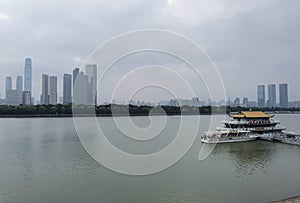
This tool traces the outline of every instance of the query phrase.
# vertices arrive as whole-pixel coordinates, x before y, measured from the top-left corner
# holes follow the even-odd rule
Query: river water
[[[202,145],[199,138],[202,132],[206,130],[211,116],[201,116],[201,122],[198,135],[191,148],[182,159],[169,168],[160,172],[151,175],[137,176],[124,175],[107,169],[95,161],[85,150],[81,144],[77,135],[72,118],[52,118],[0,119],[0,202],[7,203],[13,202],[28,203],[41,202],[46,203],[59,202],[66,203],[99,202],[234,202],[266,202],[300,194],[300,147],[286,144],[258,141],[239,143],[218,144],[210,155],[204,160],[197,159]],[[174,138],[180,122],[180,116],[172,116],[167,118],[167,124],[161,135],[147,143],[125,138],[113,123],[113,119],[108,117],[98,118],[99,124],[103,125],[106,137],[120,149],[132,153],[138,153],[143,154],[152,153],[167,146]],[[276,115],[276,119],[280,120],[288,130],[300,133],[300,115]],[[142,128],[149,125],[149,119],[145,117],[133,117],[133,122]],[[221,125],[222,116],[214,116],[215,119],[219,119]],[[81,118],[83,122],[86,118]]]

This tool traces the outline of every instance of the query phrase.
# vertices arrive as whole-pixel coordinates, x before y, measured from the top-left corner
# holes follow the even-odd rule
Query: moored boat
[[[256,134],[278,133],[279,133],[286,129],[282,126],[278,126],[280,123],[280,121],[274,120],[272,118],[274,115],[267,114],[261,111],[241,111],[241,112],[234,114],[228,115],[233,119],[230,119],[223,121],[225,128],[234,129],[244,129]]]
[[[201,137],[201,141],[205,143],[221,143],[236,142],[249,141],[254,140],[259,137],[259,135],[277,134],[282,132],[286,128],[277,125],[281,123],[279,121],[275,121],[270,118],[274,117],[261,111],[241,111],[241,112],[229,115],[230,119],[223,121],[225,127],[217,128],[217,131],[209,132],[205,132],[203,136]],[[266,139],[270,138],[270,136],[266,136]]]
[[[249,133],[251,133],[252,132],[245,130],[240,130],[236,129],[238,130],[224,130],[209,132],[205,132],[203,136],[201,137],[201,141],[205,143],[212,143],[210,144],[216,143],[214,144],[221,143],[240,142],[255,140],[258,137]]]

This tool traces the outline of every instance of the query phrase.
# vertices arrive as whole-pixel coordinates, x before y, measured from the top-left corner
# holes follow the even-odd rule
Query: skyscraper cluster
[[[65,73],[63,76],[63,91],[62,104],[68,104],[73,103],[87,105],[97,105],[97,65],[93,64],[85,66],[85,72],[80,71],[79,67],[73,70],[73,75]],[[24,72],[24,76],[16,76],[16,82],[15,89],[13,89],[13,79],[10,75],[6,77],[5,86],[5,96],[4,100],[1,100],[0,104],[15,105],[33,105],[32,90],[32,61],[30,58],[26,58],[25,61]],[[46,104],[56,105],[58,102],[58,81],[56,76],[50,76],[47,74],[43,74],[42,77],[41,91],[39,104]],[[72,93],[75,94],[74,101],[73,100]]]
[[[13,80],[11,76],[7,76],[6,78],[5,93],[5,103],[9,105],[17,105],[21,104],[26,105],[31,105],[32,103],[31,94],[32,96],[32,62],[30,58],[26,58],[25,60],[24,75],[25,80],[24,81],[24,90],[23,87],[23,77],[21,76],[17,76],[16,81],[16,87],[17,88],[13,89],[12,80]]]
[[[90,65],[86,65],[86,69],[85,73],[80,71],[78,67],[73,70],[73,76],[70,74],[64,73],[63,78],[63,91],[62,104],[70,104],[72,103],[86,105],[97,105],[97,65],[94,64]],[[57,104],[57,77],[46,75],[45,73],[42,77],[42,92],[40,100],[40,104]]]
[[[57,103],[58,94],[57,93],[57,77],[55,76],[50,76],[50,81],[49,79],[49,75],[45,74],[44,74],[42,76],[42,93],[40,97],[40,103],[43,104],[49,104],[56,105]]]
[[[277,104],[276,89],[276,84],[269,84],[268,87],[268,97],[266,100],[265,85],[258,85],[257,88],[257,99],[258,107],[262,107],[260,108],[266,107],[273,108],[278,106],[282,108],[288,108],[288,85],[286,84],[279,84],[279,104]]]
[[[74,68],[73,74],[64,73],[63,78],[63,94],[61,103],[68,104],[97,105],[97,64],[87,64],[84,71],[82,71],[78,68]],[[34,104],[32,94],[32,60],[26,57],[25,61],[24,72],[24,76],[17,76],[16,79],[15,88],[13,88],[13,79],[10,75],[6,77],[5,86],[5,97],[4,102],[1,100],[0,104],[17,105],[23,104],[24,105],[30,105]],[[266,90],[265,85],[257,85],[257,103],[254,101],[248,101],[248,97],[244,97],[242,101],[242,106],[246,107],[253,106],[253,107],[257,106],[262,108],[267,107],[272,108],[276,107],[287,108],[289,107],[288,92],[288,84],[284,83],[285,84],[279,84],[279,90],[278,92],[279,98],[277,98],[276,84],[267,84],[267,99],[266,96]],[[47,104],[56,105],[58,102],[58,81],[56,76],[50,76],[47,74],[42,74],[42,89],[39,103],[47,105]],[[190,100],[181,99],[180,102],[185,105],[196,106],[200,106],[202,105],[198,98],[194,98]],[[241,102],[240,98],[236,98],[233,102],[228,101],[228,105],[240,106]],[[167,102],[161,102],[175,107],[179,101],[176,100],[171,100]],[[213,105],[210,101],[207,105]]]
[[[76,68],[73,71],[73,89],[74,87],[73,96],[73,100],[74,104],[95,105],[97,104],[97,65],[93,64],[89,64],[91,65],[86,65],[86,69],[85,73]]]

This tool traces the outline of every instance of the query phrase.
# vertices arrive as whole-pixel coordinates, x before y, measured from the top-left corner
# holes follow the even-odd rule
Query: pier
[[[300,147],[300,135],[292,132],[288,132],[282,131],[283,132],[274,133],[260,134],[258,135],[258,139],[270,141],[279,142],[288,144],[299,145]]]

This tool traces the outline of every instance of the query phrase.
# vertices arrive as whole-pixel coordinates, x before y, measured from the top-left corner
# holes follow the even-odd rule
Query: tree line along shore
[[[139,116],[158,115],[196,115],[200,114],[204,115],[219,114],[242,111],[247,111],[251,108],[240,107],[222,106],[206,106],[198,107],[184,106],[180,107],[168,106],[155,106],[157,107],[149,106],[121,105],[114,104],[94,106],[80,105],[64,104],[58,104],[56,105],[43,105],[25,106],[21,105],[17,106],[4,105],[0,105],[0,117],[66,117],[70,117],[74,115],[82,116],[87,115],[108,116],[116,115],[133,116]],[[252,108],[253,112],[257,110],[278,113],[300,113],[300,108]]]

